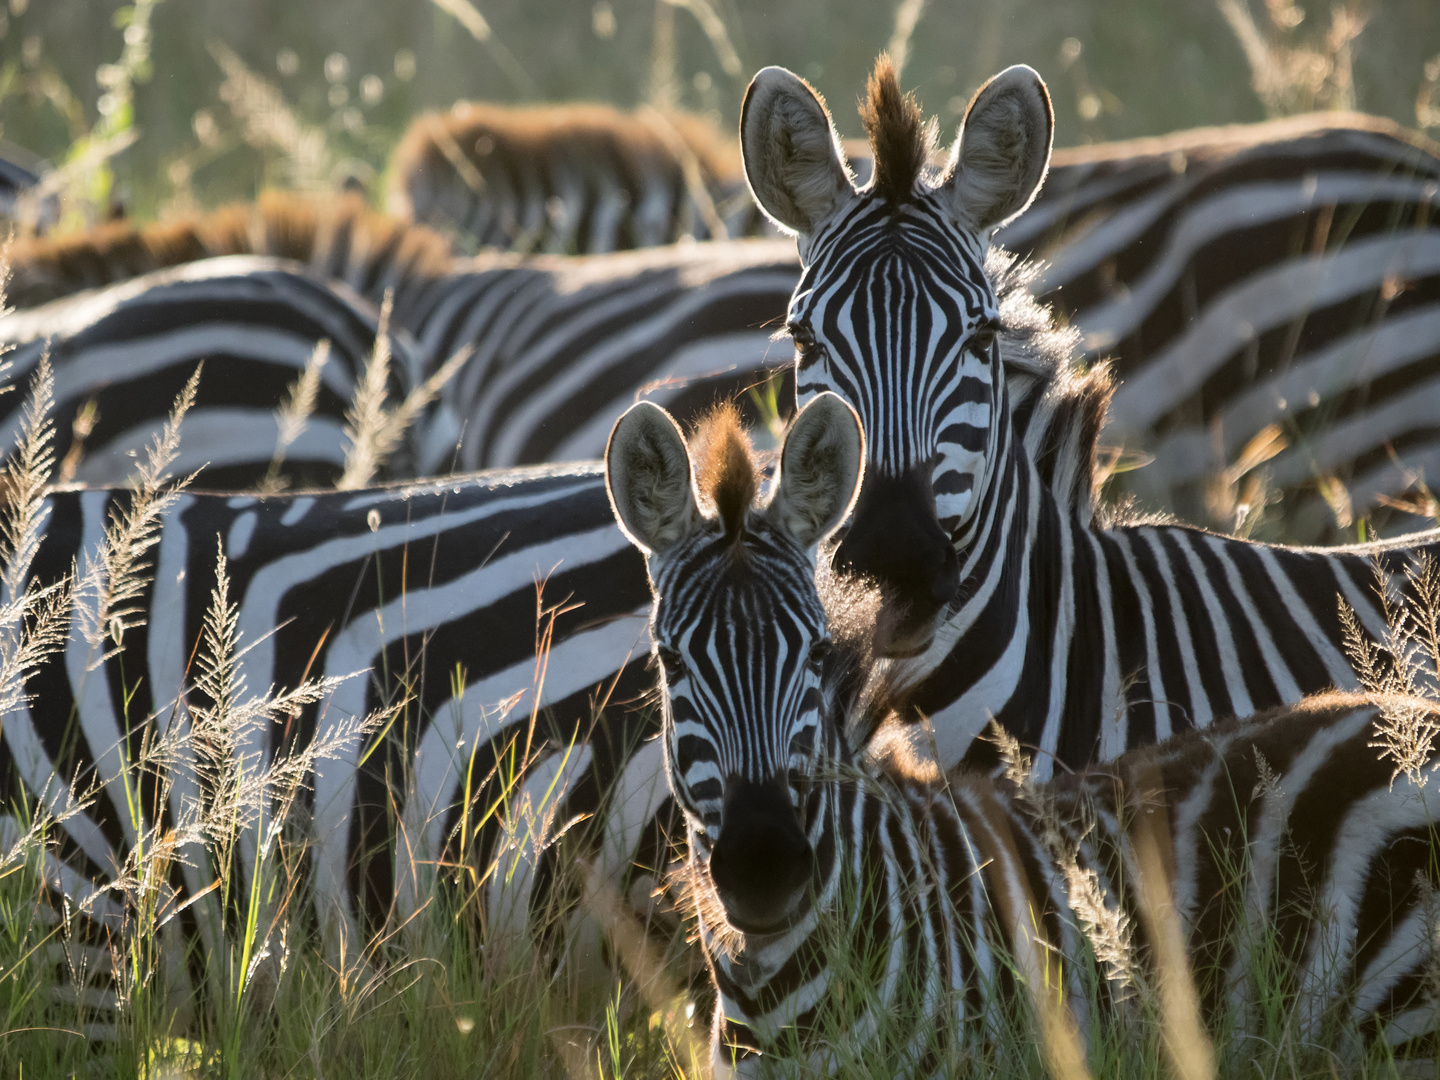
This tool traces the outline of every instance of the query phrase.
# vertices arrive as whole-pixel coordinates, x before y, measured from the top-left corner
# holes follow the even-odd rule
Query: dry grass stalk
[[[390,358],[388,330],[393,295],[388,289],[381,310],[374,349],[346,416],[345,434],[349,441],[343,474],[335,486],[340,490],[354,490],[371,482],[379,468],[401,443],[406,433],[427,407],[470,358],[474,348],[467,345],[458,350],[416,388],[393,410],[387,409]]]
[[[436,7],[455,18],[476,41],[485,46],[497,64],[524,97],[535,97],[538,88],[525,69],[498,39],[485,18],[469,0],[432,0]]]
[[[901,0],[896,8],[894,30],[886,51],[892,59],[897,80],[902,73],[907,60],[912,37],[926,6],[926,0]]]
[[[275,86],[249,69],[235,53],[220,41],[211,41],[207,47],[225,75],[219,94],[242,125],[245,140],[257,149],[279,151],[285,163],[290,187],[303,191],[317,191],[329,189],[334,163],[325,132],[298,119]]]
[[[1302,41],[1298,32],[1307,12],[1291,0],[1265,0],[1269,30],[1263,32],[1252,15],[1247,0],[1216,0],[1217,6],[1239,42],[1252,72],[1252,85],[1271,118],[1322,109],[1355,110],[1352,43],[1362,32],[1367,21],[1354,0],[1333,4],[1329,28]]]
[[[724,240],[729,238],[728,230],[707,188],[701,165],[697,157],[676,130],[668,117],[657,109],[646,107],[638,111],[637,115],[656,135],[680,163],[688,194],[706,225],[712,239]]]
[[[320,376],[329,356],[331,345],[329,339],[321,339],[314,348],[300,376],[290,385],[288,397],[276,413],[278,432],[275,450],[266,475],[259,486],[262,492],[277,492],[284,489],[285,483],[280,473],[288,449],[302,434],[314,409],[320,385]]]
[[[1344,647],[1364,690],[1380,697],[1379,740],[1371,745],[1394,764],[1393,781],[1403,774],[1419,787],[1440,730],[1433,713],[1433,696],[1440,683],[1440,562],[1424,551],[1405,570],[1405,590],[1376,562],[1376,591],[1386,626],[1382,642],[1372,641],[1354,612],[1343,599],[1339,601]]]
[[[1213,1045],[1203,1026],[1198,996],[1185,945],[1185,937],[1173,903],[1170,882],[1161,848],[1169,842],[1169,826],[1163,803],[1146,798],[1145,786],[1159,791],[1157,777],[1142,779],[1138,805],[1129,830],[1130,850],[1135,863],[1135,891],[1142,923],[1151,946],[1158,991],[1158,1013],[1162,1029],[1162,1043],[1178,1080],[1213,1080],[1216,1074],[1216,1059]]]
[[[198,365],[175,402],[160,435],[154,438],[136,475],[133,493],[126,509],[113,508],[99,552],[86,554],[85,566],[79,580],[76,606],[81,632],[93,651],[87,670],[92,672],[122,647],[125,631],[144,624],[145,610],[138,602],[148,582],[145,555],[159,541],[160,521],[177,500],[192,477],[173,484],[168,471],[178,452],[181,424],[195,397],[202,368]],[[108,651],[101,646],[107,636],[114,647]]]

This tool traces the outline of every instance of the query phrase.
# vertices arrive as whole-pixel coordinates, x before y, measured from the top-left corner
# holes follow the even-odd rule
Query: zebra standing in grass
[[[398,217],[422,223],[449,235],[463,250],[483,247],[564,254],[595,254],[667,244],[683,238],[718,239],[762,235],[767,223],[749,198],[736,148],[701,116],[647,109],[629,115],[600,103],[516,108],[476,102],[459,102],[446,114],[426,114],[414,121],[391,154],[388,208]]]
[[[1017,439],[999,356],[1000,309],[983,272],[988,231],[1022,210],[1045,174],[1052,125],[1048,94],[1035,72],[1021,66],[1004,71],[976,94],[945,175],[925,173],[930,147],[917,105],[900,94],[892,69],[882,57],[863,112],[876,154],[875,181],[862,191],[851,186],[824,103],[797,77],[776,67],[758,73],[747,95],[741,141],[756,201],[797,237],[804,271],[788,312],[801,401],[831,389],[855,406],[867,431],[868,472],[835,564],[879,581],[887,601],[876,647],[900,662],[895,676],[909,717],[931,719],[940,763],[958,763],[991,716],[1039,752],[1038,770],[1085,764],[1228,716],[1247,715],[1331,686],[1354,686],[1336,603],[1343,597],[1374,634],[1383,631],[1373,593],[1373,559],[1393,573],[1440,542],[1434,531],[1399,543],[1323,551],[1262,546],[1176,526],[1091,522],[1038,477],[1030,448]]]
[[[1097,875],[1088,898],[1137,918],[1138,940],[1121,940],[1131,970],[1165,960],[1159,898],[1141,894],[1168,888],[1190,963],[1169,955],[1171,979],[1198,970],[1210,1018],[1228,1010],[1241,1031],[1263,1022],[1258,993],[1280,989],[1301,1017],[1300,1040],[1315,1040],[1333,1009],[1342,1026],[1403,1041],[1433,1030],[1434,852],[1440,793],[1433,748],[1403,779],[1375,748],[1396,714],[1434,722],[1433,702],[1337,695],[1121,757],[1111,765],[1031,788],[958,771],[942,778],[863,751],[865,726],[856,727],[826,670],[832,631],[815,579],[818,543],[845,518],[858,488],[866,450],[854,412],[832,394],[819,394],[800,412],[782,451],[772,499],[761,505],[747,439],[730,417],[701,430],[694,460],[673,420],[645,402],[618,423],[607,454],[607,480],[617,520],[645,554],[655,597],[650,629],[661,671],[667,777],[688,826],[687,876],[716,990],[714,1064],[720,1074],[743,1046],[840,1076],[882,1038],[881,1056],[902,1076],[950,1075],[958,1060],[1003,1026],[1005,995],[1020,978],[1044,1008],[1050,987],[1062,986],[1083,1010],[1087,964],[1074,890],[1087,871]],[[1253,985],[1271,939],[1272,985]],[[770,1062],[741,1059],[746,1075]]]
[[[1332,514],[1315,492],[1316,482],[1332,476],[1345,483],[1354,514],[1373,512],[1379,495],[1397,495],[1416,473],[1435,472],[1437,425],[1434,400],[1440,344],[1440,146],[1389,122],[1355,114],[1319,114],[1260,124],[1182,132],[1159,138],[1059,151],[1035,203],[994,237],[1011,250],[1050,260],[1032,286],[1038,298],[1080,330],[1084,361],[1109,360],[1120,379],[1107,426],[1107,441],[1153,452],[1156,461],[1124,478],[1131,489],[1193,520],[1235,526],[1229,500],[1207,509],[1200,481],[1233,465],[1251,439],[1273,424],[1290,444],[1265,466],[1284,497],[1287,526],[1319,537]]]

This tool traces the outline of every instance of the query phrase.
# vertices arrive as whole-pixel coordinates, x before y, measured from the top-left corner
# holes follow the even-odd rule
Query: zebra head
[[[621,529],[645,552],[655,600],[650,630],[662,672],[667,773],[672,790],[687,819],[692,858],[708,869],[730,924],[741,931],[762,932],[786,921],[802,902],[814,868],[808,781],[818,755],[837,750],[823,745],[821,669],[829,648],[827,621],[815,583],[817,547],[850,511],[864,467],[864,441],[854,411],[834,394],[819,394],[797,415],[781,450],[779,472],[768,505],[755,505],[757,479],[748,444],[733,412],[720,413],[698,432],[694,460],[671,416],[651,403],[636,404],[616,423],[606,453],[607,488]]]
[[[836,392],[858,411],[867,439],[866,478],[849,531],[836,554],[837,566],[874,577],[884,590],[890,630],[876,646],[887,655],[906,655],[926,648],[941,615],[960,593],[960,558],[974,535],[997,463],[1008,446],[1005,382],[997,341],[1000,309],[983,267],[990,231],[1027,207],[1048,167],[1054,117],[1045,85],[1030,67],[1012,66],[977,91],[944,167],[933,168],[935,127],[924,123],[915,100],[901,95],[892,64],[881,56],[861,110],[876,162],[870,183],[855,189],[825,104],[809,86],[789,71],[771,66],[755,75],[745,99],[740,133],[747,177],[757,202],[783,229],[797,236],[803,271],[788,311],[788,328],[797,348],[797,393],[801,404],[823,390]]]

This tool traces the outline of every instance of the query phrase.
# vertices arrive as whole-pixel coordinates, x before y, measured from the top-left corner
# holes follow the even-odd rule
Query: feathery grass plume
[[[291,384],[287,398],[276,413],[278,431],[276,446],[268,470],[259,487],[261,492],[272,493],[282,491],[286,484],[280,474],[287,450],[303,432],[313,411],[320,386],[320,376],[329,356],[331,345],[329,339],[320,339],[311,353],[300,376]]]
[[[309,125],[298,119],[275,86],[249,69],[235,52],[219,40],[212,40],[206,46],[225,75],[219,94],[242,124],[245,140],[259,150],[276,150],[281,153],[290,187],[304,191],[319,191],[329,188],[334,161],[324,130]]]
[[[1352,110],[1356,107],[1353,68],[1352,42],[1362,33],[1368,17],[1355,0],[1333,3],[1329,28],[1304,41],[1297,34],[1307,12],[1292,0],[1264,0],[1270,30],[1263,32],[1252,15],[1247,0],[1216,0],[1216,5],[1238,40],[1251,71],[1252,86],[1271,118],[1322,109]]]
[[[386,429],[387,412],[385,406],[389,391],[390,361],[389,323],[393,306],[393,289],[387,289],[382,302],[373,349],[345,416],[346,424],[344,433],[350,444],[346,452],[344,470],[336,485],[341,491],[359,488],[370,482],[385,455],[381,442]]]
[[[380,467],[401,443],[406,433],[423,411],[470,359],[474,348],[467,344],[458,350],[407,395],[393,410],[386,407],[390,360],[388,327],[394,291],[387,290],[380,314],[375,345],[346,416],[345,435],[350,443],[346,453],[344,470],[336,485],[337,490],[352,490],[369,484]]]
[[[197,678],[180,700],[168,725],[149,722],[140,753],[129,766],[133,786],[143,774],[158,779],[157,807],[171,807],[170,819],[138,820],[126,863],[109,888],[125,898],[128,920],[117,974],[122,1002],[143,1005],[155,979],[170,972],[163,946],[168,925],[182,911],[193,906],[209,954],[204,974],[211,987],[210,999],[228,1009],[227,1055],[238,1055],[239,1020],[250,992],[258,993],[257,1007],[273,999],[290,960],[287,939],[306,835],[297,808],[319,761],[343,758],[357,742],[379,730],[404,703],[326,724],[322,706],[313,738],[299,745],[275,747],[271,738],[277,723],[325,701],[351,675],[311,678],[290,689],[250,693],[241,663],[247,649],[240,639],[238,605],[231,602],[227,562],[218,536],[215,579],[195,661]],[[198,891],[182,903],[170,882],[176,864],[189,868]]]
[[[148,583],[146,554],[159,540],[160,522],[194,476],[172,483],[168,471],[178,452],[182,421],[195,399],[202,367],[199,363],[174,403],[161,433],[154,438],[136,475],[127,508],[112,508],[99,551],[86,554],[84,570],[79,579],[76,606],[81,632],[92,651],[87,671],[94,671],[122,646],[125,631],[144,624],[145,609],[137,603]],[[102,647],[107,635],[113,646],[108,650]]]
[[[12,715],[34,696],[26,691],[26,683],[42,662],[64,646],[74,601],[73,573],[47,585],[31,581],[31,570],[50,515],[46,500],[55,463],[50,410],[53,404],[54,378],[47,348],[38,362],[21,415],[17,442],[0,473],[0,486],[5,498],[0,514],[0,719]],[[29,858],[53,826],[80,811],[89,798],[72,787],[63,795],[58,790],[41,792],[27,829],[0,852],[0,873]]]
[[[1338,601],[1344,648],[1363,688],[1380,699],[1379,739],[1371,745],[1394,764],[1392,782],[1403,774],[1418,786],[1440,732],[1433,710],[1434,695],[1440,686],[1440,562],[1424,551],[1405,570],[1405,589],[1376,561],[1375,586],[1385,624],[1383,641],[1373,641],[1343,598]]]

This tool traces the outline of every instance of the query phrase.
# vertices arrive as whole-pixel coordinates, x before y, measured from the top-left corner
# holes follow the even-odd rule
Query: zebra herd
[[[1354,685],[1337,597],[1376,638],[1386,631],[1373,566],[1399,573],[1440,544],[1437,533],[1337,550],[1272,547],[1133,517],[1096,501],[1107,409],[1126,400],[1107,367],[1081,361],[1096,326],[1145,324],[1141,308],[1114,294],[1058,329],[1034,296],[1091,260],[1124,262],[1121,238],[1171,226],[1181,239],[1130,298],[1189,288],[1195,327],[1259,283],[1192,285],[1219,260],[1189,225],[1222,237],[1223,189],[1208,203],[1172,154],[1139,155],[1136,167],[1081,165],[1030,237],[1109,197],[1039,280],[990,244],[1023,227],[1050,158],[1050,98],[1029,68],[1010,68],[979,92],[949,158],[936,154],[917,109],[882,63],[864,110],[874,177],[858,189],[823,101],[789,72],[766,68],[750,86],[740,132],[744,170],[758,205],[799,243],[745,240],[581,258],[443,254],[440,239],[364,212],[281,199],[180,227],[110,226],[103,236],[21,242],[11,252],[18,310],[0,320],[19,377],[53,357],[62,443],[87,408],[99,413],[74,475],[92,487],[55,490],[32,580],[53,581],[86,552],[133,495],[118,487],[198,360],[209,357],[178,465],[206,487],[253,487],[273,460],[276,401],[323,337],[332,348],[309,432],[290,458],[293,482],[333,481],[343,462],[345,412],[383,326],[397,397],[457,362],[392,467],[400,486],[274,495],[186,491],[160,526],[139,629],[102,662],[98,692],[77,642],[30,677],[30,701],[4,722],[6,803],[32,803],[55,777],[85,776],[193,690],[187,668],[214,582],[214,537],[222,539],[246,650],[236,662],[252,686],[290,686],[312,674],[367,673],[298,715],[301,731],[405,699],[404,723],[315,770],[309,862],[318,912],[374,927],[408,902],[416,865],[439,859],[497,764],[538,723],[538,753],[510,795],[551,809],[567,844],[525,845],[505,816],[488,817],[478,843],[516,863],[488,884],[492,927],[523,934],[533,912],[573,908],[572,860],[584,859],[626,887],[665,875],[682,820],[701,854],[724,818],[731,774],[762,787],[780,772],[854,764],[874,732],[945,769],[993,765],[993,749],[975,739],[990,719],[1036,751],[1035,778],[1105,760],[1138,761],[1136,749],[1178,736],[1173,754],[1219,766],[1275,739],[1312,739],[1322,756],[1364,740],[1374,711],[1335,705],[1329,727],[1293,719],[1243,725],[1222,745],[1186,733]],[[709,631],[751,652],[726,664],[709,644],[710,698],[681,704],[698,640],[657,637],[668,702],[664,722],[647,707],[651,586],[641,554],[616,529],[601,467],[542,463],[596,457],[637,391],[687,417],[782,366],[772,330],[795,341],[794,388],[803,413],[786,443],[769,522],[785,512],[780,555]],[[1263,326],[1294,329],[1314,363],[1337,366],[1361,333],[1401,380],[1372,387],[1412,401],[1437,353],[1424,328],[1440,235],[1428,221],[1438,160],[1392,134],[1337,126],[1289,136],[1342,159],[1349,202],[1317,186],[1300,208],[1277,197],[1275,221],[1364,202],[1362,160],[1398,176],[1371,189],[1404,223],[1373,231],[1369,277],[1319,243],[1310,273],[1344,277],[1353,299],[1390,288],[1386,309],[1311,332],[1292,305]],[[851,670],[824,684],[823,614],[813,593],[814,546],[848,510],[862,457],[805,431],[860,419],[865,474],[834,568],[873,580],[883,601],[872,639],[886,694],[861,694]],[[124,912],[102,884],[132,841],[122,792],[102,790],[91,809],[68,820],[52,873],[56,891],[93,890],[96,930],[122,925]],[[684,442],[648,405],[649,482],[686,490],[672,533],[713,540],[714,518],[694,503]],[[864,808],[873,782],[918,809],[895,829],[928,831],[935,788],[882,770],[857,785],[812,788],[826,807]],[[840,874],[852,828],[826,810],[787,830],[788,847],[828,850],[825,882]],[[705,487],[729,544],[751,545],[750,483]],[[757,1023],[790,1000],[759,1001],[716,965],[721,998]],[[976,780],[975,796],[1025,838],[1036,829],[1007,793]],[[654,554],[662,501],[641,496],[622,522]],[[1214,419],[1217,390],[1204,383],[1152,415]],[[809,805],[794,793],[770,789],[749,808],[777,812]],[[759,693],[792,713],[754,716],[727,732]],[[1252,391],[1299,355],[1293,341],[1284,361],[1251,366]],[[1263,170],[1263,143],[1215,156]],[[910,855],[854,867],[894,879]],[[693,584],[655,577],[657,606]],[[934,982],[968,992],[966,960]],[[952,924],[933,912],[929,964]],[[794,615],[806,647],[774,644]],[[549,657],[536,677],[537,616]],[[953,806],[947,836],[974,829]],[[1187,354],[1183,333],[1161,359]],[[1357,804],[1389,778],[1354,789]],[[917,1046],[917,1071],[939,1051]]]

